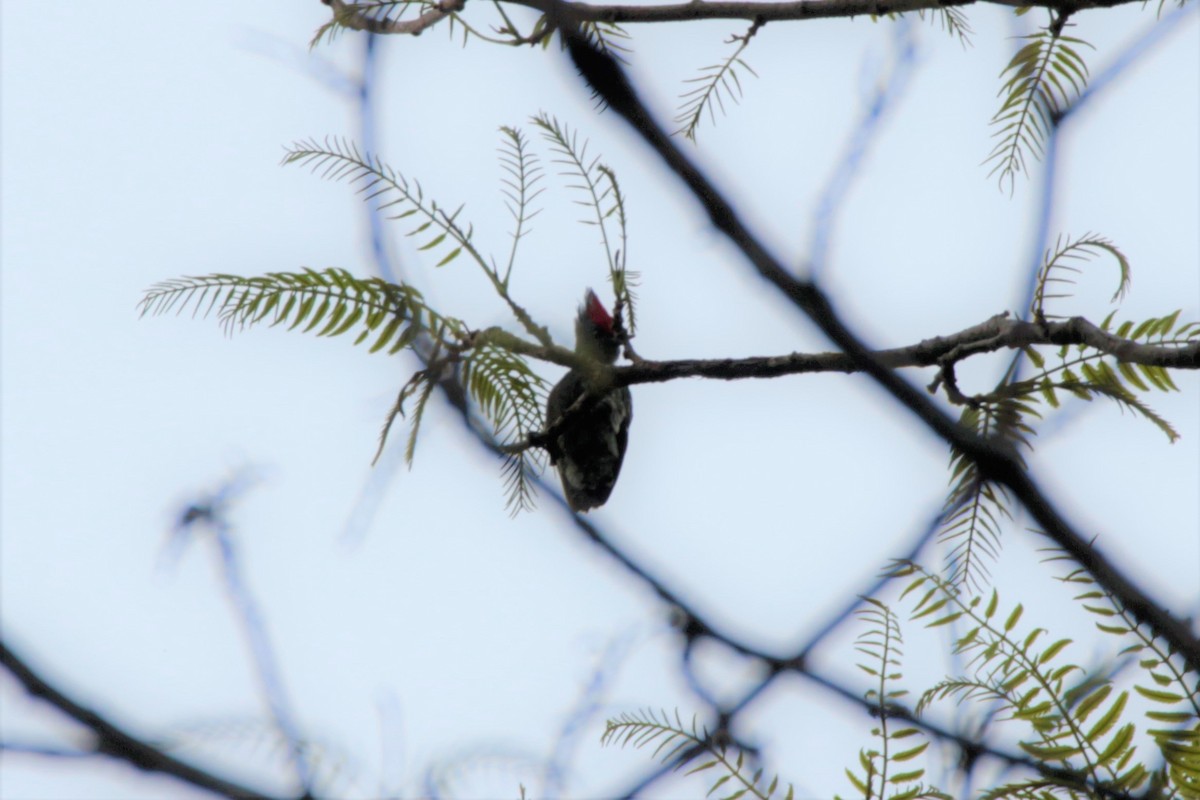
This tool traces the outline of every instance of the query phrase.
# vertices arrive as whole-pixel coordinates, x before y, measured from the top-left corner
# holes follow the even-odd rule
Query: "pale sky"
[[[0,613],[5,639],[70,691],[150,738],[185,736],[185,754],[270,791],[288,790],[283,751],[267,742],[265,707],[210,550],[197,542],[172,558],[165,544],[178,507],[250,466],[261,479],[233,508],[247,579],[263,611],[302,730],[328,748],[321,769],[341,764],[337,795],[373,797],[383,789],[418,797],[427,772],[486,751],[449,778],[454,797],[514,797],[541,777],[520,764],[545,761],[601,662],[614,658],[596,716],[577,734],[568,795],[598,798],[625,788],[654,765],[649,753],[599,747],[603,718],[645,707],[703,711],[679,676],[678,642],[653,595],[587,544],[551,502],[510,520],[498,469],[442,407],[430,407],[412,470],[371,469],[379,425],[416,362],[294,332],[255,329],[226,339],[215,319],[138,318],[136,304],[149,285],[174,276],[339,267],[371,275],[364,209],[351,188],[278,163],[286,145],[301,138],[360,135],[356,106],[322,76],[358,69],[362,36],[349,32],[309,53],[306,44],[329,12],[320,2],[64,3],[5,2],[2,11],[2,308]],[[816,375],[755,382],[682,381],[634,388],[635,412],[624,472],[608,505],[590,515],[615,541],[716,622],[763,648],[793,648],[902,552],[945,498],[947,449],[862,377]],[[498,127],[521,126],[543,155],[547,190],[514,277],[514,294],[565,345],[583,288],[604,288],[606,259],[528,118],[543,110],[567,122],[616,173],[629,201],[629,268],[641,271],[639,353],[657,359],[818,352],[829,346],[710,229],[695,204],[614,114],[600,115],[559,51],[459,43],[440,30],[385,42],[378,77],[379,155],[446,207],[464,206],[483,252],[507,256],[509,219],[501,206]],[[915,19],[916,64],[837,216],[823,279],[839,309],[873,346],[900,346],[974,325],[1021,302],[1037,211],[1036,183],[1020,178],[1012,198],[986,176],[1000,73],[1025,27],[1001,8],[971,6],[972,48]],[[1176,29],[1096,97],[1063,131],[1058,195],[1049,234],[1105,235],[1130,257],[1134,285],[1117,318],[1200,317],[1200,34],[1194,5]],[[691,149],[780,254],[800,264],[812,246],[814,210],[881,68],[888,66],[897,22],[861,20],[766,25],[744,56],[759,76]],[[1186,616],[1200,611],[1200,377],[1177,374],[1178,393],[1145,397],[1182,434],[1179,443],[1109,403],[1071,404],[1063,425],[1049,419],[1029,463],[1075,525],[1162,601]],[[842,773],[871,742],[865,713],[790,679],[759,698],[740,730],[805,798],[851,791]],[[99,760],[66,761],[0,754],[0,792],[6,799],[191,797],[184,786]],[[688,78],[727,55],[742,22],[633,29],[632,73],[658,114],[669,122]],[[391,229],[397,259],[436,306],[476,327],[513,323],[477,268],[417,251],[401,224]],[[1004,603],[1040,603],[1043,627],[1090,630],[1017,516],[993,571]],[[1075,21],[1094,75],[1155,21],[1154,6],[1081,12]],[[62,745],[74,729],[2,678],[0,737]],[[1117,281],[1114,263],[1089,263],[1057,313],[1104,319]],[[700,653],[702,680],[737,697],[756,676],[716,646]],[[852,623],[821,650],[820,667],[856,686]],[[386,487],[370,524],[347,526],[372,476]],[[960,371],[965,388],[983,392],[1005,363],[999,357]],[[923,658],[914,622],[911,677],[937,679],[949,668]],[[1080,641],[1076,658],[1088,663],[1111,643]],[[693,795],[694,785],[665,782],[654,796]]]

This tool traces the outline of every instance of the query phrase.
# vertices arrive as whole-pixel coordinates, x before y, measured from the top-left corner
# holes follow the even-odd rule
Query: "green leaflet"
[[[1011,194],[1017,174],[1029,172],[1028,160],[1041,158],[1046,140],[1052,133],[1058,119],[1080,95],[1087,84],[1088,68],[1074,45],[1092,47],[1086,41],[1061,35],[1060,25],[1053,26],[1025,37],[1028,43],[1019,49],[1000,76],[1006,79],[998,95],[1004,100],[991,121],[997,143],[984,162],[993,164],[989,177],[996,175],[1002,188],[1007,183]]]

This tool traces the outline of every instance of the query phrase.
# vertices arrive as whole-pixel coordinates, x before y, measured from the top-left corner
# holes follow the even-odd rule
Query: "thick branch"
[[[1146,344],[1120,338],[1099,328],[1083,318],[1075,317],[1060,323],[1047,324],[1051,343],[1061,345],[1084,344],[1112,355],[1122,362],[1169,368],[1182,368],[1195,369],[1200,368],[1200,339],[1178,348],[1169,346]]]
[[[93,752],[124,761],[142,770],[167,774],[194,786],[230,798],[250,798],[267,800],[267,795],[219,777],[172,756],[127,732],[96,712],[79,704],[49,683],[0,640],[0,662],[25,688],[30,694],[49,703],[62,712],[88,728],[95,737]]]
[[[1135,0],[1011,0],[952,0],[946,3],[935,0],[792,0],[792,2],[694,2],[653,5],[563,3],[567,13],[580,22],[598,21],[624,24],[678,22],[714,19],[740,19],[765,22],[850,17],[940,9],[949,6],[966,6],[981,2],[1012,7],[1035,6],[1070,12],[1090,8],[1106,8],[1129,3]],[[508,0],[514,4],[527,6],[548,13],[553,0]]]
[[[930,338],[912,345],[875,351],[863,351],[876,364],[888,368],[947,366],[979,354],[1038,345],[1046,346],[1085,345],[1120,362],[1172,369],[1200,369],[1200,339],[1183,344],[1147,344],[1115,336],[1080,317],[1055,322],[1039,323],[1013,319],[999,313],[986,321],[953,334]],[[845,353],[827,352],[717,359],[684,359],[665,361],[640,359],[632,365],[613,368],[611,383],[601,380],[603,388],[662,382],[685,378],[729,380],[774,378],[786,375],[827,372],[853,373],[866,370],[863,359]],[[501,329],[491,328],[472,335],[470,346],[491,343],[522,355],[571,368],[593,368],[601,372],[608,368],[591,363],[571,351],[557,346],[540,346]]]
[[[554,0],[507,0],[510,4],[529,7],[555,17],[570,16],[576,23],[597,22],[626,24],[682,22],[718,19],[738,19],[763,23],[775,21],[796,21],[827,18],[843,18],[942,9],[949,6],[965,6],[983,3],[1013,7],[1033,6],[1054,9],[1065,15],[1090,8],[1108,8],[1131,3],[1137,0],[793,0],[789,2],[690,2],[653,5],[562,3],[554,10]],[[341,0],[321,0],[332,7],[339,23],[349,28],[383,34],[417,34],[465,7],[465,0],[442,0],[430,4],[429,9],[414,19],[404,20],[372,16]]]
[[[1041,325],[998,315],[985,322],[948,336],[931,338],[909,346],[870,352],[870,357],[878,364],[891,369],[907,367],[944,366],[981,353],[1039,345],[1058,346],[1084,344],[1123,362],[1179,369],[1200,369],[1200,340],[1179,346],[1144,344],[1114,336],[1080,317]],[[819,372],[859,372],[865,369],[862,360],[845,353],[793,354],[732,359],[698,359],[663,361],[644,360],[634,365],[615,369],[614,385],[623,386],[693,377],[727,380],[776,377],[784,375]]]
[[[1190,669],[1200,669],[1200,641],[1181,620],[1177,619],[1145,593],[1071,527],[1025,471],[1011,446],[979,436],[942,412],[926,395],[902,379],[891,367],[875,358],[840,318],[823,290],[816,283],[795,277],[747,228],[734,208],[656,122],[638,96],[621,67],[612,58],[594,48],[573,24],[571,4],[566,4],[550,20],[563,30],[571,59],[587,83],[610,108],[625,119],[689,189],[707,213],[713,225],[741,251],[749,266],[814,322],[829,339],[937,435],[975,463],[982,477],[1009,487],[1043,532],[1077,561],[1131,612],[1184,658]]]
[[[942,384],[953,404],[970,402],[952,381],[956,362],[984,353],[1036,345],[1055,346],[1083,344],[1123,362],[1178,369],[1200,369],[1200,339],[1186,344],[1145,344],[1117,337],[1078,317],[1056,322],[1038,323],[1012,319],[1000,313],[986,321],[948,336],[930,338],[906,347],[864,352],[877,364],[887,368],[940,366],[942,371],[930,388],[931,392]],[[613,368],[587,361],[574,353],[557,346],[542,347],[498,328],[491,328],[473,335],[470,344],[492,343],[522,355],[577,369],[590,369],[594,374],[595,388],[574,404],[551,428],[502,447],[503,452],[515,454],[533,447],[545,447],[585,405],[585,401],[612,388],[687,378],[704,378],[722,380],[763,379],[796,374],[832,372],[849,373],[866,371],[863,360],[846,353],[796,353],[774,356],[718,359],[690,359],[659,361],[641,359],[629,366]]]

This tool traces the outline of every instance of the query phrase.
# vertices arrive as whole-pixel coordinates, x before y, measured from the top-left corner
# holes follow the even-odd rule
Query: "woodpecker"
[[[626,449],[632,412],[631,395],[628,387],[620,387],[588,400],[571,416],[566,425],[547,445],[550,461],[558,468],[567,502],[574,511],[581,512],[603,505],[609,497],[617,480]],[[617,357],[620,342],[612,318],[594,293],[588,289],[576,320],[576,355],[605,364],[613,364]],[[588,384],[586,371],[573,368],[551,389],[547,402],[546,423],[548,429],[553,427],[584,394]]]

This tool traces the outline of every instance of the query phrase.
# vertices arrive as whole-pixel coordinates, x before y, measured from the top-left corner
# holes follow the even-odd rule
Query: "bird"
[[[628,387],[618,387],[586,400],[571,414],[547,443],[550,461],[558,470],[568,505],[574,512],[584,512],[603,505],[611,495],[619,474],[626,450],[632,413],[632,398]],[[607,365],[615,363],[622,340],[612,317],[593,291],[588,288],[576,319],[575,353],[585,359]],[[547,399],[546,418],[547,431],[554,431],[571,408],[584,397],[589,387],[589,370],[572,367],[551,390]]]

